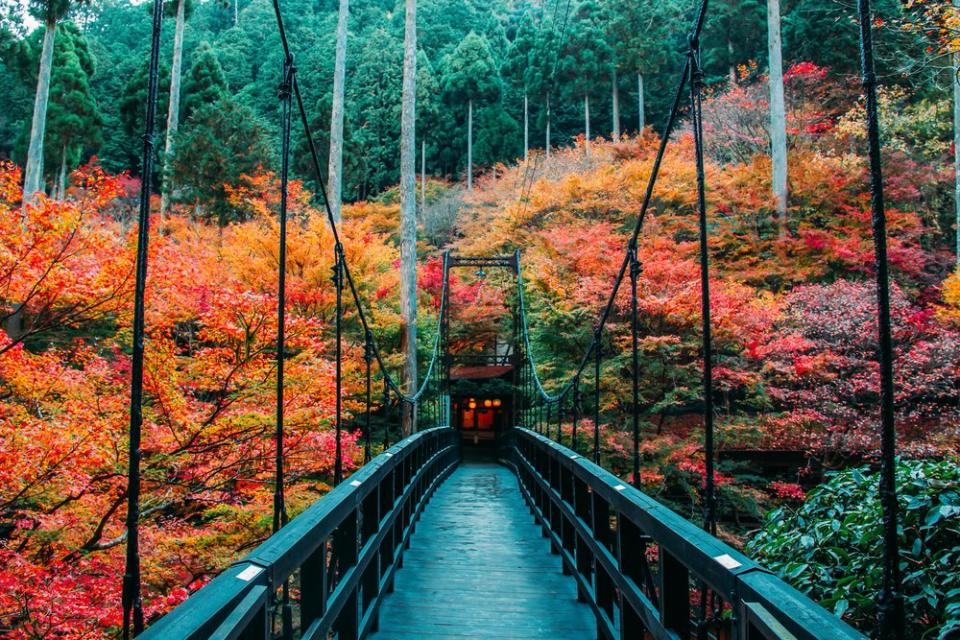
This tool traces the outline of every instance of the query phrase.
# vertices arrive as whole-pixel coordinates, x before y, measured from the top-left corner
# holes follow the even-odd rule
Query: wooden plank
[[[439,640],[461,640],[468,638],[558,639],[595,637],[597,623],[588,606],[577,602],[575,580],[562,574],[560,558],[550,553],[550,542],[543,538],[520,494],[512,471],[495,464],[462,464],[437,491],[422,516],[401,570],[395,574],[395,592],[386,597],[381,608],[380,631],[369,636],[374,640],[403,640],[413,638],[429,638]]]

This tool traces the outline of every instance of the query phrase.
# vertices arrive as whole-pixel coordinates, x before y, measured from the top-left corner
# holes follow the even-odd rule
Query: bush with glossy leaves
[[[805,502],[795,510],[785,507],[768,513],[764,528],[749,542],[748,553],[837,615],[871,635],[877,635],[883,570],[883,520],[879,494],[879,474],[865,467],[832,474],[827,482],[810,492]],[[896,473],[898,491],[900,566],[902,572],[908,638],[945,640],[960,635],[960,516],[960,466],[955,458],[941,461],[898,461]]]

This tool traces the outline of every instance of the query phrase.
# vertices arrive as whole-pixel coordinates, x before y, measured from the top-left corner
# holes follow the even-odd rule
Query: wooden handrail
[[[383,595],[392,588],[393,576],[419,515],[435,489],[460,461],[459,442],[452,428],[442,427],[416,433],[383,452],[256,548],[150,627],[139,637],[149,640],[264,639],[270,637],[269,630],[272,597],[286,580],[299,576],[299,638],[325,638],[332,629],[344,640],[360,639],[377,626],[377,615]]]
[[[580,455],[528,429],[515,428],[509,460],[516,470],[523,495],[551,543],[552,551],[561,556],[565,570],[577,579],[579,598],[592,606],[598,622],[598,636],[613,640],[644,637],[645,632],[659,640],[688,639],[699,621],[692,614],[699,604],[690,597],[703,584],[711,590],[720,608],[732,612],[728,622],[718,621],[729,629],[726,636],[775,640],[863,640],[862,635],[754,561]]]

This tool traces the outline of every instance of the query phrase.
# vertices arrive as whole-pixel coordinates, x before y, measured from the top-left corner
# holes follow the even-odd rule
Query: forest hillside
[[[0,193],[0,636],[20,639],[116,637],[123,623],[120,608],[125,546],[139,198],[146,188],[150,230],[146,291],[140,549],[146,622],[156,620],[270,535],[273,513],[281,206],[286,214],[284,465],[287,509],[294,517],[333,488],[338,458],[348,474],[401,437],[401,406],[375,374],[371,429],[365,425],[365,337],[356,307],[344,316],[343,433],[337,436],[335,243],[304,135],[294,126],[291,183],[281,198],[279,75],[283,67],[272,5],[264,0],[169,2],[162,45],[155,179],[143,185],[141,159],[150,15],[145,4],[108,0],[77,4],[58,14],[52,1],[0,14]],[[416,194],[401,175],[404,9],[393,0],[358,1],[349,9],[342,138],[331,145],[338,5],[326,0],[284,2],[323,168],[340,145],[343,253],[388,368],[400,372],[412,351],[422,369],[437,336],[445,250],[467,257],[521,253],[531,346],[547,391],[560,389],[588,348],[644,198],[683,54],[693,3],[620,0],[593,3],[424,0],[418,6]],[[881,447],[875,274],[865,103],[857,79],[857,23],[844,2],[801,0],[783,5],[783,69],[768,69],[763,2],[719,2],[705,29],[703,120],[713,342],[718,537],[755,557],[845,621],[878,636],[882,521],[876,478]],[[900,544],[910,637],[949,638],[960,631],[960,368],[960,313],[952,60],[957,17],[936,3],[877,2],[879,105],[886,195],[901,521]],[[561,437],[587,451],[596,425],[602,466],[695,523],[703,520],[705,496],[701,279],[694,137],[688,110],[681,110],[638,243],[640,407],[631,402],[630,298],[623,287],[604,330],[599,402],[562,418]],[[487,353],[510,335],[514,279],[478,269],[451,278],[449,345],[458,354]],[[40,157],[28,151],[36,137],[34,87],[48,62],[51,90]],[[417,339],[410,345],[402,279],[413,245]],[[639,473],[633,474],[631,417],[640,414]],[[403,204],[415,203],[415,238],[405,236]],[[782,114],[772,118],[770,85],[782,88]],[[45,64],[44,38],[57,35]],[[593,392],[591,369],[580,382]]]

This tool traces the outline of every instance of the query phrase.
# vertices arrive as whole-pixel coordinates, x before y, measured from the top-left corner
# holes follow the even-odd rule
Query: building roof
[[[451,367],[450,372],[450,378],[458,380],[468,379],[473,380],[498,378],[510,373],[513,369],[513,365],[497,366],[467,366]]]

